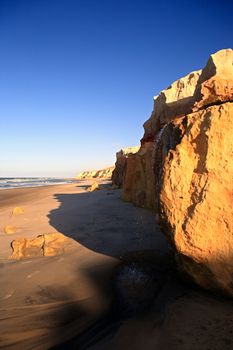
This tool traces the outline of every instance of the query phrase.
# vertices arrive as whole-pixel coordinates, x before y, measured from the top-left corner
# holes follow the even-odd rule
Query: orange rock
[[[43,249],[44,256],[53,256],[65,251],[65,249],[70,241],[67,237],[62,234],[58,233],[52,233],[48,234],[44,234],[43,236],[44,240],[44,244]]]
[[[21,207],[16,207],[12,210],[12,214],[15,215],[19,215],[24,213],[24,209]]]
[[[22,238],[14,240],[11,244],[13,252],[10,258],[19,260],[20,259],[30,258],[34,257],[43,256],[52,256],[63,253],[71,244],[72,240],[68,238],[62,234],[58,233],[47,233],[49,234],[44,234],[32,239]]]
[[[141,142],[140,151],[128,158],[124,166],[123,183],[123,198],[143,207],[153,207],[166,235],[169,239],[175,251],[179,268],[189,274],[198,284],[207,289],[218,290],[229,295],[233,296],[233,215],[232,207],[233,199],[233,66],[233,50],[227,49],[213,54],[202,71],[193,72],[185,77],[178,80],[154,99],[154,110],[150,118],[144,125],[145,132]]]
[[[233,100],[233,69],[232,65],[233,57],[233,50],[229,49],[221,50],[211,56],[202,72],[194,94],[195,103],[192,111],[196,111],[208,106],[215,104],[219,104],[224,102],[228,102]]]
[[[193,72],[182,78],[176,81],[170,86],[166,89],[162,91],[159,95],[154,97],[154,109],[149,119],[145,122],[143,126],[145,131],[142,141],[142,143],[148,139],[155,141],[156,135],[159,131],[165,124],[178,117],[182,116],[191,112],[195,101],[194,96],[199,79],[202,71],[198,70]]]
[[[115,168],[112,174],[112,183],[115,187],[119,188],[122,187],[123,184],[124,174],[126,166],[127,160],[131,155],[136,153],[139,151],[140,147],[139,146],[135,146],[133,147],[129,147],[121,149],[120,151],[116,153],[116,159]]]
[[[204,110],[193,113],[188,116],[183,137],[173,150],[169,151],[164,163],[160,194],[161,221],[165,232],[175,247],[180,268],[191,275],[196,282],[205,288],[219,289],[233,296],[233,183],[233,124],[232,120],[233,112],[233,103],[225,103],[219,106],[212,106]]]
[[[4,233],[9,234],[14,234],[16,232],[16,228],[14,226],[8,225],[4,227]]]
[[[13,252],[10,258],[19,260],[20,259],[30,258],[32,257],[43,256],[43,248],[44,240],[42,236],[39,236],[33,239],[20,238],[13,241],[12,242],[11,244]]]
[[[100,185],[96,182],[94,182],[88,189],[89,192],[92,192],[96,190],[100,190]]]
[[[153,208],[155,207],[155,185],[154,176],[153,159],[155,150],[153,142],[149,142],[144,144],[142,148],[136,153],[128,155],[127,162],[125,167],[124,176],[124,183],[123,187],[122,196],[123,200],[127,201],[131,201],[135,204],[142,207]]]

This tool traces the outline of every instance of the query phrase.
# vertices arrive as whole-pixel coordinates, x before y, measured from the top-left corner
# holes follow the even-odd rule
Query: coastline
[[[46,178],[40,177],[30,178],[7,178],[1,177],[0,180],[0,191],[3,190],[13,189],[26,188],[31,188],[47,186],[60,185],[75,183],[80,180],[73,178]],[[1,185],[5,184],[5,186]]]

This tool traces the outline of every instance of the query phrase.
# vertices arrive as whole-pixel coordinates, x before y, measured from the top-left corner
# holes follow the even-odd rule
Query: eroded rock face
[[[40,235],[35,238],[30,239],[26,238],[20,238],[12,241],[11,245],[12,247],[12,255],[9,257],[12,259],[23,259],[42,256],[52,256],[63,253],[70,245],[71,247],[72,240],[68,238],[62,234],[58,233],[49,233],[47,234]]]
[[[150,118],[145,122],[143,126],[145,131],[144,135],[142,139],[142,144],[149,140],[155,141],[156,135],[163,126],[175,118],[182,116],[191,112],[195,101],[194,99],[194,95],[202,70],[192,72],[186,76],[178,80],[166,89],[162,91],[159,95],[154,97],[154,109],[152,113]]]
[[[207,289],[218,290],[227,294],[233,296],[233,229],[232,225],[233,215],[232,207],[233,197],[233,99],[233,50],[229,49],[219,51],[211,56],[203,70],[192,73],[174,83],[154,100],[154,110],[150,118],[144,125],[145,132],[141,142],[141,148],[139,152],[128,158],[124,173],[123,196],[137,205],[148,207],[153,207],[165,233],[175,250],[178,264],[181,270],[189,274],[198,284]]]
[[[77,177],[78,180],[87,179],[101,178],[102,179],[110,179],[112,176],[112,172],[113,174],[114,167],[110,167],[103,169],[99,170],[95,170],[85,171],[79,174]]]
[[[140,147],[139,146],[135,146],[133,147],[129,147],[121,149],[120,151],[116,153],[116,159],[115,168],[112,174],[112,182],[114,186],[118,187],[122,187],[123,183],[123,179],[124,177],[127,160],[132,154],[137,153]]]
[[[231,101],[233,100],[233,69],[232,65],[233,57],[233,49],[227,49],[225,50],[221,50],[214,54],[210,56],[210,57],[205,68],[203,69],[195,91],[194,98],[195,102],[194,104],[193,111],[196,111],[200,109],[214,104],[218,104]]]
[[[160,192],[160,215],[164,230],[175,247],[180,268],[191,275],[196,282],[206,288],[219,289],[233,295],[233,228],[232,224],[233,214],[232,206],[233,192],[233,164],[232,160],[233,148],[233,125],[232,121],[233,103],[223,103],[225,104],[212,106],[197,112],[190,114],[187,119],[171,126],[175,128],[179,128],[183,136],[181,140],[173,150],[169,150],[168,154],[164,162]]]
[[[125,167],[125,171],[123,179],[123,185],[122,196],[123,200],[132,202],[137,205],[142,207],[153,208],[155,207],[155,197],[154,195],[155,191],[154,170],[153,172],[154,153],[155,151],[153,142],[147,142],[140,149],[137,153],[129,155],[126,161]]]
[[[186,113],[190,112],[194,104],[194,93],[202,71],[195,71],[175,82],[169,87],[154,98],[154,109],[149,119],[144,124],[144,135],[141,141],[141,146],[140,151],[125,159],[123,170],[124,175],[121,176],[124,181],[122,197],[125,201],[131,201],[135,204],[146,208],[155,209],[158,213],[158,198],[155,194],[157,191],[158,178],[161,164],[161,156],[160,141],[163,129],[167,123],[176,118],[181,117]]]

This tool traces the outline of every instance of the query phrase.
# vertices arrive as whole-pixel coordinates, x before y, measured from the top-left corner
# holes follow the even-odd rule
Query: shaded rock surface
[[[116,153],[116,159],[115,168],[112,174],[112,181],[114,186],[118,187],[122,187],[123,183],[123,178],[125,173],[126,163],[127,165],[127,160],[132,154],[137,153],[140,147],[139,146],[135,146],[133,147],[129,147],[121,149],[120,151]]]
[[[154,197],[155,189],[154,172],[152,167],[154,155],[154,146],[152,142],[146,142],[140,149],[137,153],[129,155],[125,168],[125,171],[123,179],[123,184],[122,198],[126,201],[131,201],[135,204],[142,207],[153,208],[155,207],[155,195]]]
[[[233,189],[233,143],[232,139],[233,125],[232,119],[233,113],[233,50],[228,49],[219,51],[211,56],[203,70],[193,72],[177,81],[154,98],[154,109],[151,116],[144,125],[145,132],[141,142],[141,149],[127,159],[123,176],[123,199],[143,207],[154,208],[157,218],[160,222],[176,253],[177,261],[181,270],[187,273],[202,287],[214,290],[218,290],[232,296],[233,292],[233,229],[232,225],[233,213],[232,209]]]
[[[93,170],[81,172],[77,177],[76,179],[80,180],[85,179],[91,179],[96,178],[107,179],[111,178],[114,168],[115,167],[109,167],[104,169],[98,170]]]

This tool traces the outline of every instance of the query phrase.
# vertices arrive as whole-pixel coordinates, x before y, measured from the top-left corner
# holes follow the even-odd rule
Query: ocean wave
[[[62,184],[71,183],[75,180],[70,179],[58,178],[47,178],[49,177],[43,178],[25,178],[21,177],[23,178],[0,178],[0,189],[13,188],[32,187],[36,187],[46,185],[51,185]]]

